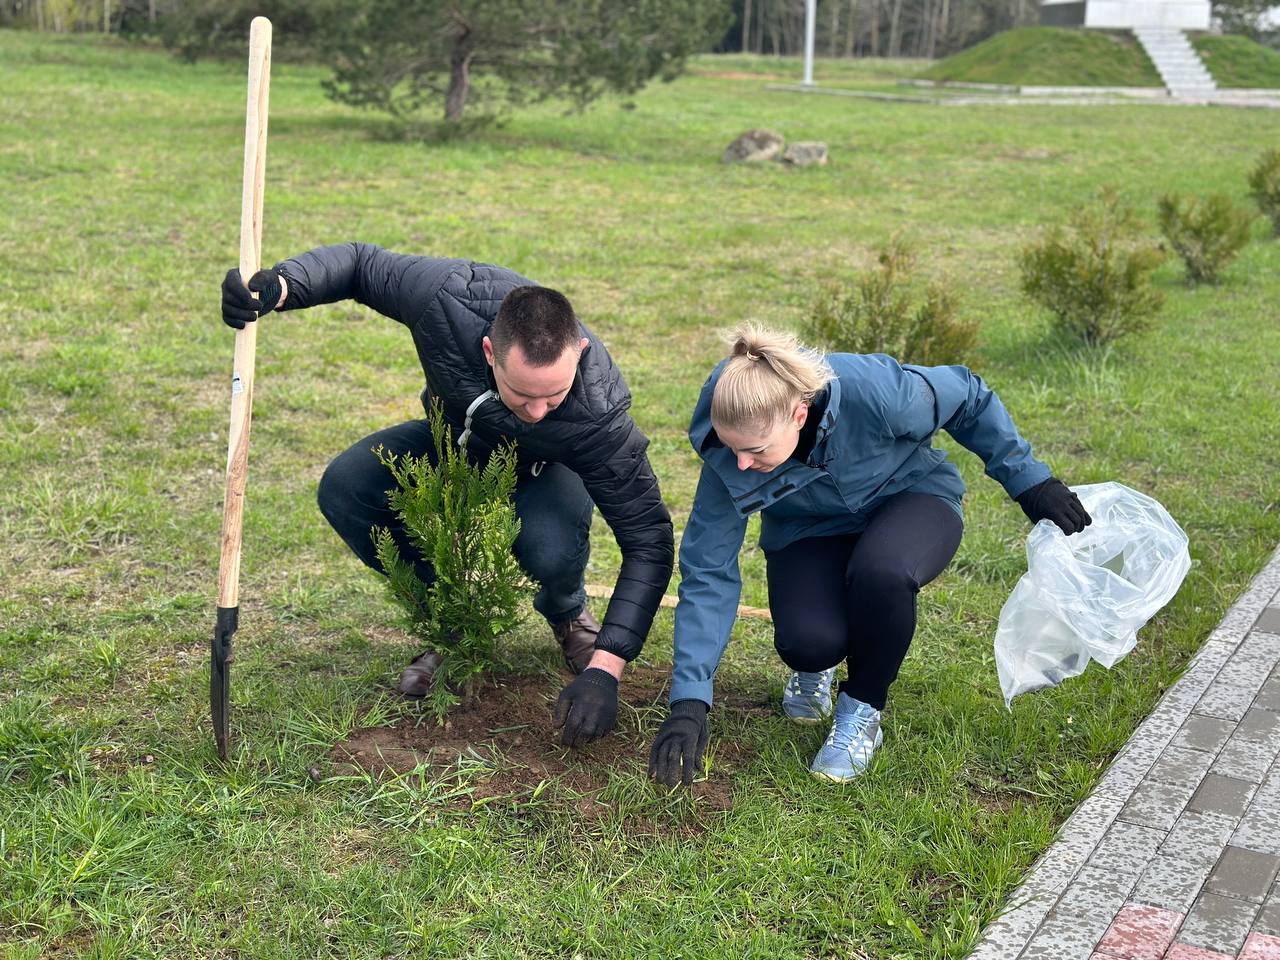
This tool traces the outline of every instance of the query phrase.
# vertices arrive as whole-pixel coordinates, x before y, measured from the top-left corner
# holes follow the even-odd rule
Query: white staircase
[[[1214,95],[1217,89],[1214,81],[1182,30],[1170,27],[1134,27],[1134,33],[1152,61],[1170,94],[1176,97],[1204,97]]]

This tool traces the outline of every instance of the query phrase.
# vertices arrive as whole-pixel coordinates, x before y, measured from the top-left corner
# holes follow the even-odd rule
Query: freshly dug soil
[[[629,670],[620,687],[619,728],[606,737],[576,749],[561,747],[553,721],[554,704],[562,685],[572,678],[566,673],[557,681],[545,676],[499,677],[479,686],[450,711],[443,726],[425,716],[419,721],[406,719],[393,726],[359,729],[333,748],[332,757],[339,773],[353,765],[373,773],[408,772],[423,766],[445,773],[477,759],[493,769],[476,781],[469,799],[522,800],[545,783],[540,797],[550,794],[571,804],[581,815],[598,817],[610,811],[610,805],[598,796],[616,769],[640,774],[647,769],[648,752],[660,718],[665,715],[670,670],[645,667]],[[732,806],[734,774],[749,760],[739,744],[721,739],[715,746],[715,762],[708,781],[696,783],[692,791],[700,808],[723,812]],[[768,715],[770,705],[731,696],[718,701],[718,710]],[[638,732],[635,711],[649,711],[653,720],[643,719]]]

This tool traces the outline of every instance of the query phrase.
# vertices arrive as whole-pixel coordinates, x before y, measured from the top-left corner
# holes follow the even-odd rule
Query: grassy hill
[[[1220,87],[1249,88],[1280,88],[1280,53],[1242,36],[1235,35],[1223,36],[1200,34],[1192,36],[1192,44]]]
[[[1161,86],[1160,78],[1150,60],[1129,31],[1107,31],[1054,27],[1030,27],[1003,32],[934,65],[919,76],[929,80],[997,83],[1019,85],[1102,86]],[[1220,87],[1280,88],[1280,54],[1242,36],[1216,36],[1202,33],[1191,40]]]
[[[1161,81],[1153,65],[1132,34],[1126,31],[1100,31],[1055,27],[1029,27],[1003,32],[939,62],[921,75],[924,79],[1026,85],[1098,86],[1161,86]]]

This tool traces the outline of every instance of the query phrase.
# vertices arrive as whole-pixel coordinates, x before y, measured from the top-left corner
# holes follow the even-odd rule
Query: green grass
[[[1230,88],[1251,88],[1280,89],[1280,53],[1243,36],[1199,34],[1191,36],[1192,44],[1219,87]]]
[[[922,79],[1033,86],[1161,86],[1161,81],[1150,60],[1130,32],[1056,27],[1028,27],[1005,31],[915,73]],[[1243,36],[1192,35],[1192,42],[1219,88],[1280,88],[1280,54]]]
[[[726,54],[697,58],[688,66],[688,75],[693,77],[743,80],[757,83],[761,81],[798,82],[803,79],[803,62],[800,58],[749,54]],[[819,56],[815,61],[815,78],[822,83],[885,82],[915,76],[930,65],[928,60],[904,58],[827,58]]]
[[[1026,27],[1005,31],[934,64],[921,74],[923,79],[1022,85],[1057,86],[1160,86],[1161,82],[1154,66],[1131,33],[1124,31],[1106,31],[1051,27]]]
[[[318,69],[278,66],[273,77],[265,226],[266,259],[357,237],[403,251],[467,256],[509,265],[565,291],[625,369],[678,530],[689,512],[698,465],[683,435],[700,383],[723,349],[715,331],[742,319],[796,325],[824,282],[847,276],[899,230],[916,241],[927,277],[950,282],[984,324],[978,370],[1000,393],[1040,455],[1071,483],[1119,479],[1158,497],[1189,531],[1194,566],[1180,594],[1145,630],[1129,659],[1002,708],[990,646],[999,609],[1022,570],[1026,521],[967,453],[955,452],[970,486],[965,540],[952,567],[920,596],[920,630],[886,713],[887,742],[870,775],[846,790],[815,783],[804,770],[823,733],[725,709],[713,717],[713,747],[732,738],[748,756],[728,814],[657,794],[644,779],[642,750],[611,770],[604,816],[585,819],[563,786],[497,803],[468,803],[485,768],[380,781],[336,775],[328,751],[349,731],[413,718],[389,693],[412,648],[375,580],[346,552],[313,505],[326,460],[368,431],[413,416],[421,375],[405,330],[351,303],[266,318],[260,332],[234,695],[235,756],[225,770],[214,762],[206,716],[232,340],[218,318],[218,282],[237,257],[244,93],[242,64],[179,65],[162,55],[95,41],[0,32],[0,180],[5,183],[0,252],[0,935],[10,957],[771,957],[959,958],[1280,539],[1275,445],[1280,248],[1261,229],[1215,289],[1186,289],[1173,263],[1158,274],[1169,303],[1156,331],[1109,352],[1087,356],[1046,337],[1047,320],[1018,295],[1015,252],[1110,181],[1151,215],[1161,192],[1223,192],[1243,200],[1245,171],[1280,132],[1273,112],[1173,107],[932,107],[776,94],[703,58],[692,76],[574,116],[548,106],[467,141],[431,146],[385,140],[382,123],[323,100]],[[720,166],[722,147],[753,125],[831,144],[832,164],[811,170]],[[720,675],[720,692],[777,699],[784,676],[764,624],[742,622]],[[544,629],[530,618],[508,648],[515,669],[548,669],[555,661]],[[744,603],[766,603],[762,557],[751,538],[743,553]],[[598,523],[590,579],[608,584],[618,565],[616,547]],[[671,616],[660,614],[643,659],[664,668],[671,657]],[[626,714],[623,726],[651,738],[662,710]]]

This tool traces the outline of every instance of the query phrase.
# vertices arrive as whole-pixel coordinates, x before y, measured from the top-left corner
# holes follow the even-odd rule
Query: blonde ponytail
[[[800,344],[794,335],[772,331],[745,324],[731,336],[731,358],[724,368],[714,389],[711,405],[711,416],[714,423],[732,429],[768,430],[790,413],[798,401],[809,402],[834,376],[821,354]]]

